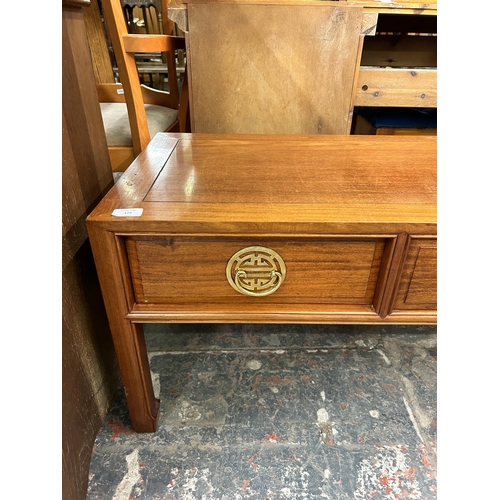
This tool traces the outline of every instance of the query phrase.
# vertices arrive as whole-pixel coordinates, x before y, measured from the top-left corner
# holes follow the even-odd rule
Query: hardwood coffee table
[[[158,134],[88,217],[88,229],[133,424],[137,432],[154,432],[160,403],[154,395],[142,323],[312,323],[431,324],[437,321],[436,274],[437,243],[436,196],[436,137],[384,136]]]

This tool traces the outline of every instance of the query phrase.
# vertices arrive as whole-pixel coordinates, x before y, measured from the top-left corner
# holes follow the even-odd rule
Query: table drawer
[[[431,309],[437,309],[437,240],[433,239],[412,239],[409,247],[395,301],[394,310]]]
[[[135,299],[137,304],[214,303],[244,303],[249,301],[271,303],[316,303],[372,305],[386,240],[373,238],[359,239],[308,238],[289,240],[285,238],[247,238],[168,236],[130,236],[125,239]],[[241,278],[235,279],[235,273],[241,274]],[[273,258],[276,264],[273,271]],[[274,253],[279,257],[270,257]]]

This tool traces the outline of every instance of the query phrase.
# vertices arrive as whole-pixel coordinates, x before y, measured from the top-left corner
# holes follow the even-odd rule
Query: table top
[[[163,133],[155,137],[88,218],[89,223],[100,223],[116,231],[210,233],[267,232],[317,234],[393,234],[405,231],[424,235],[436,233],[437,162],[436,137],[429,136],[255,135],[228,135]],[[119,217],[112,215],[114,209],[143,209],[141,216]]]

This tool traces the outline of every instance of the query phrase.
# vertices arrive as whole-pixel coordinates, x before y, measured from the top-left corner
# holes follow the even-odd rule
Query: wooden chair
[[[98,84],[97,88],[113,172],[123,172],[138,154],[142,151],[156,133],[166,131],[185,132],[189,131],[187,73],[185,72],[180,93],[177,75],[176,51],[180,50],[185,52],[185,38],[159,34],[155,35],[129,34],[127,28],[120,0],[102,0],[102,5],[119,71],[121,84]],[[154,52],[165,53],[168,70],[169,92],[152,89],[140,84],[135,54]]]
[[[155,34],[178,35],[175,31],[174,24],[168,17],[167,13],[169,0],[121,0],[122,9],[129,34]],[[165,77],[168,73],[166,57],[166,53],[146,53],[142,54],[136,54],[137,67],[141,83],[160,90],[164,90]],[[182,62],[185,54],[178,52],[178,60]],[[115,62],[113,69],[118,76],[118,69]]]

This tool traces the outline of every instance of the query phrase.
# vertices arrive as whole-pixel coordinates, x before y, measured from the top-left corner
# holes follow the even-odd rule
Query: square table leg
[[[127,402],[133,427],[136,432],[152,432],[156,430],[159,406],[160,401],[155,398],[143,329],[141,324],[134,323],[126,318],[133,304],[133,295],[128,277],[128,267],[126,263],[126,255],[123,241],[112,232],[99,229],[89,225],[88,230],[107,313],[121,375],[126,394]]]

